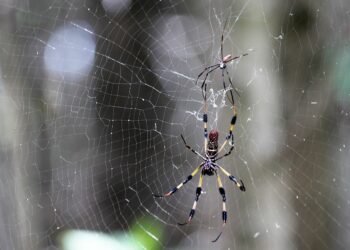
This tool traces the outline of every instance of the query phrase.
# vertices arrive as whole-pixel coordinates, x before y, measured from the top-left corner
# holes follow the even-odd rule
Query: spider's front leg
[[[227,143],[231,140],[231,146],[228,152],[226,153],[222,156],[217,158],[216,161],[217,161],[231,154],[234,148],[234,139],[233,132],[236,122],[237,118],[237,114],[235,106],[232,107],[233,111],[233,116],[231,120],[229,131],[225,139],[225,141],[220,148],[218,152],[218,154],[222,151]]]
[[[196,208],[197,204],[198,201],[202,191],[202,190],[201,186],[202,188],[203,178],[203,174],[201,174],[200,177],[198,186],[196,190],[196,197],[194,203],[190,212],[189,217],[187,221],[183,223],[178,223],[178,225],[185,225],[191,222],[192,219],[195,213]]]
[[[205,100],[204,105],[204,112],[203,116],[204,130],[204,150],[208,149],[207,148],[208,142],[208,130],[207,125],[208,121],[207,108],[207,103]]]
[[[164,194],[164,195],[157,194],[153,194],[154,197],[156,198],[160,198],[170,196],[174,193],[189,181],[196,175],[201,168],[203,164],[202,164],[196,168],[184,181],[177,186],[176,186],[169,191],[169,192]]]
[[[181,133],[181,137],[187,149],[188,148],[192,152],[203,159],[204,160],[206,160],[206,158],[198,152],[192,148],[192,147],[188,145],[182,134]]]

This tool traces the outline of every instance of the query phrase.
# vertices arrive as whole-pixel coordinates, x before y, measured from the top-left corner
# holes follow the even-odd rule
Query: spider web
[[[345,1],[330,2],[306,1],[139,1],[124,0],[26,1],[2,0],[0,4],[0,65],[1,120],[0,229],[0,240],[3,249],[57,249],[61,233],[69,229],[90,230],[111,234],[117,232],[131,235],[134,224],[154,240],[156,249],[326,249],[347,249],[350,245],[349,155],[349,80],[347,69],[350,64],[348,44],[349,3]],[[214,177],[205,177],[201,196],[192,223],[182,228],[176,224],[186,220],[194,200],[198,176],[168,199],[154,199],[152,193],[165,193],[184,180],[202,161],[185,148],[180,137],[181,133],[193,148],[203,153],[203,100],[200,88],[194,85],[197,75],[207,66],[218,62],[220,55],[220,38],[226,18],[228,22],[224,42],[224,54],[238,55],[250,51],[248,56],[228,64],[228,70],[241,97],[235,99],[238,113],[237,125],[234,132],[235,150],[219,164],[245,183],[247,191],[242,193],[222,174],[227,198],[228,222],[219,241],[213,245],[210,241],[220,232],[222,201]],[[221,142],[228,131],[232,113],[221,83],[221,72],[217,72],[208,78],[209,97],[209,129],[218,128]],[[148,221],[147,227],[142,224],[145,217]]]

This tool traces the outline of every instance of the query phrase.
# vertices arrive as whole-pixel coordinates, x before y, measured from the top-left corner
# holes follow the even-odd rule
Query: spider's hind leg
[[[221,232],[219,234],[212,242],[216,242],[220,237],[223,231],[224,227],[226,224],[227,219],[226,202],[225,189],[223,187],[221,179],[219,175],[217,173],[217,181],[219,189],[219,193],[221,194],[222,198],[223,205],[222,210],[222,217],[223,223]]]
[[[203,176],[201,173],[198,186],[196,190],[196,196],[195,200],[193,204],[193,206],[190,212],[189,217],[187,221],[183,223],[178,223],[178,225],[185,225],[191,222],[192,219],[195,213],[196,208],[197,204],[198,201],[202,191],[202,190],[201,186],[202,187],[203,180]]]

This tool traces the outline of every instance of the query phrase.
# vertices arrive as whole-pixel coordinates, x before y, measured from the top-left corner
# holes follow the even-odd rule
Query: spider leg
[[[244,184],[242,180],[241,180],[238,182],[236,178],[226,170],[220,166],[216,164],[214,165],[217,166],[225,175],[229,177],[230,180],[234,182],[237,187],[242,191],[246,191],[245,185]]]
[[[234,147],[233,143],[229,150],[228,152],[227,152],[223,155],[217,158],[216,161],[217,161],[231,154],[234,148]]]
[[[208,71],[207,72],[204,78],[202,85],[201,84],[202,93],[205,103],[206,101],[206,85],[207,87],[206,81],[209,74],[218,68],[219,68],[219,64],[216,65],[213,66],[217,66],[212,69]],[[204,86],[205,88],[204,93],[203,90]]]
[[[232,61],[240,58],[246,56],[250,54],[247,53],[243,53],[245,54],[242,54],[238,56],[233,57],[226,61],[226,63],[228,63]]]
[[[225,92],[227,91],[226,86],[225,80],[224,77],[224,69],[222,69],[222,75],[223,85]],[[230,88],[229,92],[231,96],[231,101],[228,97],[229,102],[233,105],[231,106],[234,106],[234,100],[232,91]]]
[[[196,190],[196,197],[191,210],[189,216],[188,220],[186,222],[182,223],[178,223],[178,225],[182,226],[187,224],[190,223],[195,213],[196,208],[197,204],[198,201],[201,194],[202,188],[203,178],[203,174],[200,175],[199,183]]]
[[[226,26],[228,19],[226,19],[223,29],[221,37],[221,44],[220,48],[221,52],[221,61],[223,61],[223,48],[224,34]]]
[[[170,190],[169,192],[164,194],[164,195],[154,194],[152,195],[156,198],[161,198],[165,197],[170,196],[174,193],[189,181],[196,175],[201,168],[202,166],[202,164],[196,168],[184,181],[175,187]]]
[[[208,141],[208,133],[207,124],[208,120],[207,109],[207,104],[205,101],[204,106],[203,122],[204,124],[204,149],[208,148],[207,147]]]
[[[234,148],[234,144],[233,129],[234,129],[237,118],[237,114],[235,106],[232,107],[233,111],[233,116],[231,120],[229,131],[226,137],[225,141],[222,145],[218,151],[218,155],[221,152],[229,140],[231,139],[231,145],[232,143],[230,150],[224,155],[216,159],[217,160],[221,159],[226,156],[230,155],[232,151]]]
[[[196,85],[197,85],[199,78],[208,70],[214,67],[216,67],[220,65],[221,64],[216,64],[209,66],[205,68],[204,69],[197,77],[195,84]]]
[[[225,189],[223,187],[221,179],[218,173],[217,176],[217,181],[219,189],[219,193],[221,194],[222,198],[223,205],[222,212],[222,217],[223,223],[221,232],[219,234],[212,242],[216,242],[220,237],[223,231],[224,227],[226,224],[227,219],[226,202]]]
[[[182,134],[181,133],[181,137],[186,147],[187,148],[192,151],[192,152],[200,157],[204,160],[206,160],[206,158],[199,153],[186,143],[186,142]]]
[[[233,83],[229,75],[227,68],[226,69],[226,73],[228,77],[231,87],[235,92],[238,96],[239,98],[240,96],[240,94],[239,93],[233,84]],[[232,91],[233,90],[230,90],[231,94],[232,99],[233,98]]]

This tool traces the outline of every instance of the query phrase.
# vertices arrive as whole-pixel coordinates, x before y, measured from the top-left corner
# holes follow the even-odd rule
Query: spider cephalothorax
[[[217,169],[218,169],[213,163],[210,159],[207,159],[203,164],[201,173],[203,176],[206,175],[211,176],[215,174],[216,174]]]
[[[203,176],[207,175],[209,176],[216,175],[219,188],[219,192],[222,197],[223,207],[222,213],[223,227],[225,226],[227,220],[226,201],[225,191],[219,174],[217,170],[221,170],[241,191],[245,191],[245,187],[241,179],[239,182],[235,177],[215,162],[231,154],[232,150],[234,149],[233,138],[233,132],[234,126],[236,122],[236,111],[234,107],[233,109],[234,116],[232,117],[229,132],[220,148],[218,144],[219,134],[218,130],[211,130],[208,136],[207,129],[207,123],[208,117],[205,110],[203,117],[204,127],[204,143],[205,155],[202,155],[187,144],[182,134],[181,137],[186,147],[192,151],[195,154],[200,157],[203,161],[184,181],[177,186],[173,188],[167,193],[163,194],[165,195],[154,194],[154,197],[166,197],[171,195],[174,193],[189,181],[199,172],[201,173],[200,175],[198,187],[197,186],[195,200],[192,208],[190,212],[188,220],[184,223],[179,223],[179,225],[185,225],[190,223],[195,213],[196,206],[200,196],[202,188]],[[220,156],[219,155],[221,151],[230,140],[231,142],[231,146],[229,150],[224,154]],[[216,242],[221,235],[222,231],[220,233],[212,242]]]

